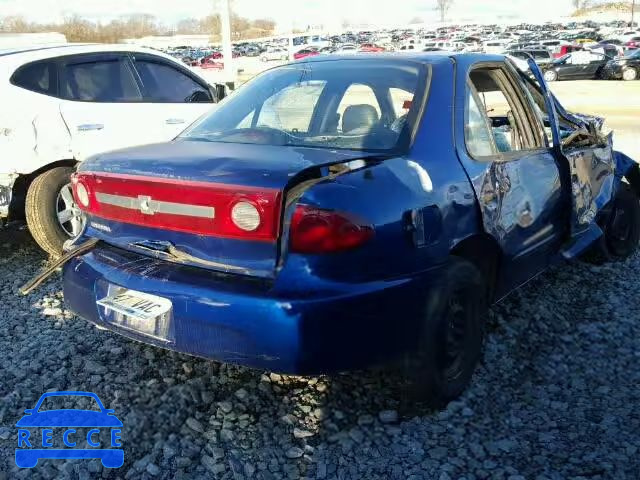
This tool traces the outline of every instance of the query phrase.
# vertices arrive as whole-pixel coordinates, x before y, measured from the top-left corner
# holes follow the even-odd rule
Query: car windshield
[[[628,55],[627,58],[630,59],[640,59],[640,49],[639,49],[634,52]]]
[[[407,146],[417,119],[427,83],[428,66],[409,60],[396,60],[385,62],[360,59],[348,60],[337,60],[296,64],[275,68],[260,75],[223,101],[218,108],[185,131],[180,137],[185,140],[199,140],[217,142],[379,151],[388,151],[402,149]]]
[[[38,410],[40,412],[55,410],[70,409],[96,411],[102,411],[94,398],[89,396],[73,395],[56,395],[54,396],[49,396],[44,399]]]

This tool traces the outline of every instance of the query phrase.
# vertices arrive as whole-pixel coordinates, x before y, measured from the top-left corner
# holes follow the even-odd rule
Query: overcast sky
[[[272,18],[282,25],[290,24],[292,11],[295,16],[296,25],[301,27],[304,23],[338,25],[345,19],[354,23],[390,24],[406,22],[417,16],[429,22],[437,19],[435,8],[436,0],[235,0],[234,8],[241,15],[252,18],[266,17]],[[21,15],[31,20],[40,22],[57,21],[69,15],[76,14],[96,21],[108,21],[119,16],[135,13],[151,13],[162,21],[170,24],[187,17],[201,18],[214,11],[215,0],[0,0],[0,16],[11,15]],[[467,20],[490,21],[500,16],[534,21],[552,19],[571,12],[571,0],[455,0],[449,16],[453,20]]]

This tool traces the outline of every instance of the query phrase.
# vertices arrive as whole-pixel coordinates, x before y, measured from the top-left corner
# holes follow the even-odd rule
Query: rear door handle
[[[170,119],[166,119],[165,123],[169,125],[174,125],[181,124],[185,123],[185,120],[180,118],[168,118]]]
[[[82,125],[78,125],[77,129],[79,132],[92,131],[103,130],[104,128],[104,124],[80,124]]]

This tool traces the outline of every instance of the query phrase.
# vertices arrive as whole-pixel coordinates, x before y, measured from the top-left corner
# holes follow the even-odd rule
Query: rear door
[[[153,122],[153,110],[144,105],[142,95],[132,67],[127,55],[122,53],[101,53],[64,57],[60,59],[59,76],[61,102],[60,112],[71,136],[71,148],[75,158],[81,161],[92,155],[106,151],[169,139],[168,135]]]
[[[580,63],[579,59],[574,58],[573,54],[566,57],[563,63],[558,65],[557,71],[559,79],[574,79],[579,78],[582,74],[584,64]]]
[[[591,60],[586,67],[585,72],[585,77],[589,79],[593,79],[597,78],[600,72],[606,63],[607,59],[604,54],[595,53],[591,53]]]
[[[161,57],[148,54],[134,53],[131,57],[142,90],[143,100],[148,110],[153,112],[151,121],[156,129],[163,132],[166,140],[172,139],[198,118],[212,108],[214,101],[213,94],[207,83],[184,67]]]
[[[508,277],[502,277],[503,284],[498,286],[498,291],[504,293],[526,281],[547,266],[563,241],[568,223],[568,210],[562,206],[567,197],[562,195],[561,175],[555,153],[550,147],[542,126],[514,71],[501,62],[475,64],[458,70],[471,73],[458,79],[457,121],[458,154],[472,182],[480,208],[484,230],[497,241],[505,255],[504,267],[511,272]]]

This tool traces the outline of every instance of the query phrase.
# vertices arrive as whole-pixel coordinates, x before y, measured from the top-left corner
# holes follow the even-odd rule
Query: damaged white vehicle
[[[79,162],[97,153],[137,145],[171,140],[225,95],[225,87],[221,85],[212,86],[204,79],[170,56],[152,50],[126,45],[65,44],[0,50],[0,160],[0,224],[25,217],[32,236],[43,249],[55,257],[62,254],[62,244],[82,231],[84,218],[74,202],[70,185],[70,177]]]

